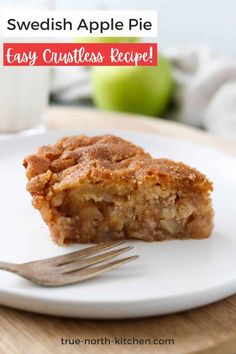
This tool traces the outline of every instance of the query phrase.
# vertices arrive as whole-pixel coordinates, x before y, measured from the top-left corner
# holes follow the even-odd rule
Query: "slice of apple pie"
[[[153,241],[171,239],[205,238],[210,235],[213,225],[213,211],[211,203],[210,194],[213,188],[211,183],[206,176],[194,169],[184,164],[165,159],[154,159],[140,147],[118,137],[109,135],[91,137],[83,136],[67,137],[60,140],[54,145],[40,147],[36,153],[25,158],[24,163],[28,180],[27,189],[33,197],[33,206],[39,210],[44,220],[49,226],[53,240],[60,245],[75,242],[82,243],[124,239],[137,239],[147,241]]]

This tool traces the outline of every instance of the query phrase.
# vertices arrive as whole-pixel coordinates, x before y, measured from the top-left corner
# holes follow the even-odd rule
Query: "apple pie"
[[[62,245],[74,242],[79,243],[98,243],[110,240],[131,239],[137,239],[145,241],[155,241],[171,239],[201,239],[209,236],[213,226],[213,212],[210,193],[213,189],[212,184],[204,174],[182,163],[162,158],[154,158],[140,147],[118,137],[110,135],[104,135],[92,137],[82,135],[60,139],[56,144],[40,147],[35,154],[26,157],[23,162],[28,180],[27,187],[33,198],[33,206],[38,209],[49,228],[53,239],[58,245]]]

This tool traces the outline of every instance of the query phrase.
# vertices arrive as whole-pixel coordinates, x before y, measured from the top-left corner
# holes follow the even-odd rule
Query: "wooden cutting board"
[[[34,354],[71,353],[111,353],[115,354],[132,353],[183,354],[236,354],[236,294],[226,299],[210,305],[176,314],[159,317],[145,318],[130,320],[111,320],[107,321],[71,319],[60,318],[33,314],[2,307],[0,307],[0,354],[6,354],[30,353]],[[190,140],[217,148],[236,155],[236,144],[231,144],[217,139],[209,134],[175,123],[163,120],[111,113],[105,113],[92,110],[72,108],[55,108],[49,109],[46,115],[46,124],[49,129],[91,129],[100,128],[129,129],[162,134]],[[61,338],[97,339],[104,338],[112,339],[123,337],[127,338],[150,339],[156,338],[163,339],[174,339],[175,344],[167,345],[137,345],[118,344],[110,345],[66,345],[61,344]]]

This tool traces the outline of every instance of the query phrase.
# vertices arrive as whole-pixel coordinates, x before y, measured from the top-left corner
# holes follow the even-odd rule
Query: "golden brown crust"
[[[182,163],[175,162],[167,159],[154,159],[141,148],[134,145],[118,137],[107,135],[93,137],[81,136],[69,137],[61,139],[54,145],[40,147],[36,153],[25,158],[23,163],[26,169],[26,173],[29,180],[28,189],[32,194],[45,195],[48,191],[47,187],[50,188],[55,184],[56,190],[73,187],[76,183],[82,183],[89,180],[96,184],[100,181],[111,180],[115,183],[121,183],[125,180],[128,183],[156,183],[180,189],[207,191],[212,191],[212,183],[201,173],[196,170]]]

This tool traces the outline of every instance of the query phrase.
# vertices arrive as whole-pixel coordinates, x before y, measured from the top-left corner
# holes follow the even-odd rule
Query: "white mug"
[[[18,132],[35,127],[40,124],[44,112],[48,102],[50,81],[50,67],[14,67],[0,66],[0,133],[13,133]],[[0,0],[0,9],[24,9],[28,10],[33,9],[52,9],[52,0],[39,0],[33,1],[25,0],[21,1],[17,0]],[[0,32],[0,57],[2,61],[3,42],[32,42],[32,39],[22,38],[3,38]],[[45,40],[37,38],[38,42]]]

